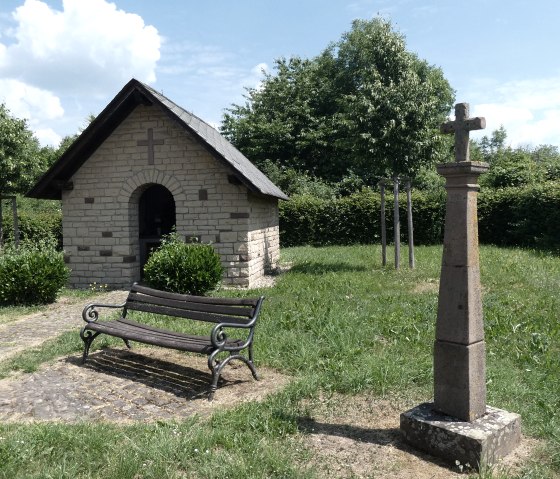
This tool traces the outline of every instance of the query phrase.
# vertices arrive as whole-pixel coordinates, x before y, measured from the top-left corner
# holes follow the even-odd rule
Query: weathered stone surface
[[[488,406],[486,414],[475,421],[469,422],[459,421],[454,418],[435,412],[432,403],[424,403],[400,415],[400,428],[406,442],[421,450],[454,464],[458,461],[463,465],[468,464],[477,470],[481,464],[493,464],[516,448],[521,439],[521,420],[519,415]]]
[[[436,340],[434,352],[434,391],[435,405],[438,411],[465,421],[472,421],[486,413],[485,358],[485,350],[479,262],[477,212],[478,176],[487,169],[487,165],[468,162],[440,165],[437,171],[446,178],[447,197],[444,242],[436,327]]]
[[[491,464],[517,446],[520,439],[520,416],[486,406],[485,349],[479,263],[477,207],[478,177],[488,169],[488,164],[469,161],[468,134],[470,130],[484,128],[485,118],[468,119],[468,104],[456,104],[456,120],[442,125],[442,132],[455,134],[456,163],[438,165],[438,173],[445,177],[447,194],[444,242],[434,353],[434,403],[421,405],[401,415],[401,430],[407,442],[420,449],[453,462],[458,461],[476,467],[483,463]]]
[[[215,410],[241,403],[261,400],[268,394],[285,386],[290,378],[259,367],[261,381],[255,381],[245,365],[234,363],[225,367],[218,391],[213,402],[207,400],[211,377],[206,358],[201,356],[189,356],[177,351],[160,349],[139,348],[132,352],[125,349],[108,349],[92,353],[87,363],[82,366],[80,354],[65,358],[61,358],[43,366],[36,372],[0,381],[0,421],[7,423],[58,421],[71,422],[92,421],[123,422],[166,420],[180,420],[194,415],[207,416]]]
[[[31,314],[17,321],[0,324],[0,362],[27,349],[38,346],[44,342],[68,330],[78,331],[85,324],[81,316],[82,310],[86,303],[121,304],[126,298],[128,291],[114,291],[102,293],[87,300],[78,300],[71,302],[60,301],[47,307],[40,312]]]
[[[286,384],[288,378],[277,373],[258,367],[261,381],[255,382],[245,365],[234,362],[224,369],[225,375],[214,401],[207,402],[207,393],[211,378],[206,357],[186,355],[182,352],[157,348],[135,348],[133,352],[123,349],[94,351],[85,365],[81,365],[81,354],[60,358],[42,366],[34,374],[23,374],[0,380],[0,422],[66,421],[71,422],[86,420],[123,421],[140,421],[164,419],[180,419],[196,414],[207,414],[217,407],[230,406],[242,401],[255,401]],[[84,323],[81,314],[85,300],[71,301],[64,299],[55,304],[47,306],[40,312],[6,324],[0,324],[0,362],[26,349],[37,346],[68,330],[74,331],[76,335]],[[123,303],[128,291],[113,291],[89,298],[87,302],[110,304]]]
[[[447,196],[443,254],[438,305],[438,319],[436,325],[436,339],[467,345],[484,340],[483,320],[480,281],[477,208],[478,176],[489,168],[486,164],[469,162],[438,165],[438,172],[446,178]]]
[[[469,114],[469,103],[459,103],[455,105],[455,112],[456,120],[441,124],[441,131],[447,134],[454,133],[454,141],[456,162],[464,162],[469,161],[469,131],[475,130],[484,129],[486,125],[486,120],[482,117],[468,118]]]
[[[434,347],[434,409],[443,413],[463,420],[472,421],[486,414],[485,345],[484,340],[467,346],[436,340]]]

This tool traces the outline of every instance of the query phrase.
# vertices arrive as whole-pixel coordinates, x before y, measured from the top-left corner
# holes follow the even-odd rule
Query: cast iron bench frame
[[[220,298],[193,296],[166,292],[139,285],[134,283],[125,302],[119,305],[109,304],[87,304],[83,310],[82,317],[87,324],[80,330],[80,336],[84,343],[82,363],[86,362],[92,342],[100,333],[122,338],[127,347],[131,348],[129,340],[167,348],[208,355],[208,366],[212,373],[212,380],[209,393],[209,400],[213,399],[222,370],[232,360],[237,359],[243,361],[249,368],[255,380],[259,380],[253,361],[253,346],[254,330],[264,297],[254,298]],[[195,336],[154,327],[133,321],[126,318],[128,311],[140,311],[204,322],[215,323],[208,336]],[[121,317],[115,320],[99,321],[98,308],[111,308],[122,309]],[[243,339],[230,339],[225,331],[232,328],[245,330]],[[225,352],[230,354],[225,359],[219,360],[218,355]],[[241,353],[247,349],[247,356]]]

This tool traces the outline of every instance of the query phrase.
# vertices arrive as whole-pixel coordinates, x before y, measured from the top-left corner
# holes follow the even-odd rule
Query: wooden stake
[[[20,235],[18,222],[17,211],[17,201],[15,196],[13,197],[12,198],[12,205],[13,221],[14,237],[16,248],[19,248],[20,239]]]
[[[407,201],[407,219],[408,233],[409,255],[409,267],[413,269],[415,268],[414,248],[413,229],[412,207],[411,200],[411,183],[408,179],[406,183]]]
[[[396,175],[394,178],[394,233],[395,255],[395,269],[400,269],[400,229],[399,206],[399,179]]]
[[[3,248],[4,244],[3,233],[4,235],[3,228],[3,213],[2,202],[2,198],[0,195],[0,248]]]
[[[386,228],[385,203],[385,185],[384,180],[378,183],[380,187],[381,197],[381,219],[380,217],[381,225],[381,232],[382,254],[382,265],[386,266],[387,262],[386,247],[387,247]]]

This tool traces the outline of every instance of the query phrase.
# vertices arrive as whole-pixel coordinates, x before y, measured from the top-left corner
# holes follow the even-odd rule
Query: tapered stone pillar
[[[455,133],[455,148],[456,162],[438,165],[437,170],[446,180],[447,195],[443,252],[434,353],[434,403],[423,403],[401,415],[400,425],[405,441],[418,448],[453,463],[457,461],[477,469],[483,464],[492,464],[515,448],[520,440],[520,416],[487,406],[486,397],[485,348],[479,261],[477,209],[478,177],[488,169],[487,163],[469,162],[469,131],[486,127],[484,118],[468,118],[468,104],[456,104],[456,120],[442,125],[442,133]]]
[[[458,162],[438,165],[437,172],[446,178],[447,201],[443,252],[434,353],[434,410],[467,421],[472,421],[486,414],[485,348],[480,279],[477,211],[478,177],[488,169],[487,163]]]

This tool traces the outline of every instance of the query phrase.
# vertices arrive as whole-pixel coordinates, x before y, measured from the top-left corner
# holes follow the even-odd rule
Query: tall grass
[[[380,266],[380,248],[371,246],[315,248],[302,247],[283,250],[283,261],[293,263],[290,271],[280,276],[275,287],[260,291],[225,291],[218,294],[253,296],[263,294],[267,297],[256,333],[256,358],[258,365],[276,368],[295,377],[285,390],[261,403],[247,404],[228,411],[217,412],[209,421],[195,418],[180,423],[164,422],[148,425],[124,426],[101,424],[78,424],[0,425],[0,478],[71,478],[178,478],[285,478],[312,477],[313,471],[306,470],[307,454],[296,419],[305,413],[305,399],[329,391],[350,395],[364,392],[378,396],[405,396],[419,401],[430,399],[432,392],[432,354],[441,253],[441,247],[422,247],[416,249],[417,269],[411,270],[405,265],[398,271]],[[560,308],[560,258],[525,250],[482,247],[481,266],[486,330],[489,404],[522,414],[524,432],[544,440],[548,448],[520,477],[552,477],[560,473],[560,359],[558,315]],[[44,353],[27,354],[26,370],[56,355],[52,344]],[[58,354],[65,354],[80,347],[67,338],[59,344]],[[19,367],[17,357],[7,369]]]

